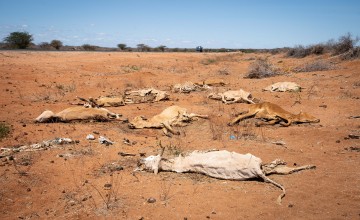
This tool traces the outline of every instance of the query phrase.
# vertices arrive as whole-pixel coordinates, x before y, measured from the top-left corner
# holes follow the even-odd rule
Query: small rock
[[[31,190],[31,188],[27,188],[27,192],[30,192]]]
[[[95,140],[95,139],[94,135],[90,134],[89,133],[86,137],[87,140]]]
[[[107,146],[112,145],[114,142],[111,141],[105,137],[101,136],[100,135],[99,139],[98,139],[100,144],[105,144]]]
[[[147,202],[150,203],[155,203],[156,201],[156,199],[152,197],[151,197],[147,199]]]
[[[131,145],[131,143],[129,139],[125,138],[124,137],[123,142],[124,144]]]
[[[107,188],[111,188],[112,186],[112,184],[108,183],[104,184],[104,187]]]
[[[288,207],[290,208],[294,207],[294,204],[290,203],[289,203]]]
[[[284,146],[287,144],[283,141],[275,141],[271,143],[274,143],[272,144]]]
[[[74,200],[70,200],[69,202],[70,206],[72,206],[76,205],[76,202]]]
[[[336,143],[340,143],[340,140],[336,140]]]
[[[123,156],[136,156],[136,154],[129,153],[123,152],[118,152],[118,155]]]
[[[350,134],[347,136],[351,139],[359,139],[360,137],[360,135]]]
[[[319,105],[319,107],[326,108],[327,108],[327,105]]]

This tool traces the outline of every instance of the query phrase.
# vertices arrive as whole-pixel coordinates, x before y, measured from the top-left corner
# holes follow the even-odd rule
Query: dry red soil
[[[360,60],[342,61],[326,55],[301,59],[287,58],[283,55],[230,53],[131,53],[109,52],[48,52],[0,51],[0,120],[11,126],[11,133],[0,141],[1,148],[36,143],[58,137],[67,137],[80,142],[51,150],[14,153],[13,158],[0,158],[0,219],[85,219],[107,218],[112,219],[360,219],[360,165],[359,140],[353,138],[359,135],[360,119],[352,116],[360,116]],[[141,153],[147,156],[159,153],[159,141],[166,148],[165,155],[172,156],[176,153],[217,148],[240,153],[251,153],[266,162],[279,158],[285,160],[290,166],[312,164],[317,168],[288,175],[273,175],[269,177],[285,186],[287,192],[280,206],[275,201],[281,190],[260,180],[240,181],[230,181],[211,178],[198,174],[180,174],[162,171],[157,175],[147,172],[134,172]],[[87,122],[35,124],[33,120],[45,110],[60,111],[79,102],[76,97],[97,97],[103,95],[120,95],[127,89],[139,89],[149,87],[169,91],[170,101],[138,104],[107,108],[130,119],[139,115],[150,117],[175,104],[186,108],[191,112],[211,115],[210,120],[200,119],[183,128],[174,128],[181,133],[168,138],[158,129],[129,130],[127,123],[117,122]],[[256,127],[253,119],[232,127],[226,125],[237,113],[246,110],[248,104],[242,103],[227,105],[207,98],[209,91],[203,91],[186,94],[171,93],[171,85],[188,81],[197,82],[207,79],[221,79],[228,84],[223,87],[215,87],[215,91],[242,89],[250,92],[258,100],[273,102],[293,113],[304,111],[319,118],[321,123],[293,125],[289,127],[273,126]],[[250,64],[258,57],[266,58],[287,74],[263,79],[244,79]],[[296,73],[292,72],[293,68],[317,59],[335,63],[336,69],[327,71]],[[282,93],[261,91],[264,87],[279,81],[293,81],[305,88],[299,93]],[[97,139],[101,134],[116,143],[107,147],[95,141],[85,140],[87,134],[93,134]],[[133,153],[137,156],[119,156],[119,152]],[[274,145],[273,141],[284,141],[286,146]],[[124,138],[128,139],[133,145],[123,143]],[[114,164],[124,169],[111,169]]]

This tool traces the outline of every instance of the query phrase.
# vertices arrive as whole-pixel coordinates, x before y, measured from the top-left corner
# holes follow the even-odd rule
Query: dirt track
[[[133,219],[257,219],[360,219],[360,168],[359,139],[348,138],[349,134],[360,135],[360,119],[349,116],[360,116],[360,60],[342,61],[326,56],[298,59],[286,58],[282,55],[229,53],[218,54],[196,53],[120,53],[98,52],[52,52],[0,51],[0,64],[0,120],[12,125],[12,133],[0,142],[1,147],[31,144],[60,137],[67,137],[80,142],[58,149],[14,154],[15,161],[2,158],[0,164],[0,219],[37,218],[96,218],[100,217]],[[214,148],[253,154],[267,163],[279,157],[292,165],[314,164],[318,168],[285,176],[270,176],[285,187],[288,192],[280,207],[275,201],[281,190],[271,185],[257,180],[240,182],[213,179],[197,174],[181,174],[161,172],[157,175],[144,172],[133,172],[141,153],[148,155],[157,154],[159,141],[168,148],[165,153],[169,156],[181,152]],[[32,121],[46,109],[57,112],[79,101],[75,97],[97,97],[103,95],[119,95],[126,89],[137,89],[151,87],[168,91],[170,95],[170,101],[146,104],[137,104],[107,108],[130,119],[138,115],[151,116],[174,104],[185,107],[192,112],[211,115],[211,120],[199,120],[184,128],[174,128],[181,132],[180,136],[165,137],[159,129],[130,130],[126,123],[112,122],[90,122],[37,124]],[[188,94],[175,94],[170,91],[171,85],[188,81],[199,82],[207,79],[221,79],[228,84],[223,87],[215,87],[215,91],[243,89],[262,101],[274,102],[293,113],[307,112],[321,119],[320,124],[304,124],[287,127],[275,126],[255,127],[254,120],[232,127],[226,125],[235,114],[247,109],[245,103],[226,105],[207,98],[208,91],[195,92]],[[264,79],[243,79],[249,65],[256,57],[266,57],[287,74]],[[294,67],[319,58],[333,61],[337,68],[329,71],[297,73],[290,72]],[[293,81],[304,87],[301,93],[279,93],[263,92],[262,88],[279,81]],[[102,135],[114,141],[114,145],[107,146],[85,139],[87,134]],[[134,157],[119,157],[118,152],[135,153]],[[285,146],[274,145],[273,141],[285,141]],[[123,142],[124,137],[134,144],[129,146]],[[157,199],[153,204],[146,201],[151,197]],[[103,187],[110,182],[113,187]],[[239,137],[234,141],[230,136]]]

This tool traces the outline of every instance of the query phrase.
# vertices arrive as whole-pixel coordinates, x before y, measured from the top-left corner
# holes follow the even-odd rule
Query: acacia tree
[[[4,42],[6,42],[11,48],[20,49],[25,49],[32,43],[33,39],[32,35],[31,35],[27,32],[12,32],[8,36],[4,38]]]
[[[137,46],[138,50],[142,52],[146,46],[145,44],[137,44]]]
[[[124,50],[127,46],[128,45],[122,43],[117,45],[119,49],[120,48],[122,50]]]
[[[60,40],[52,40],[50,44],[50,45],[56,49],[57,50],[59,50],[61,46],[62,48],[63,44]]]
[[[166,46],[162,45],[159,46],[155,49],[157,49],[163,52],[165,51]]]

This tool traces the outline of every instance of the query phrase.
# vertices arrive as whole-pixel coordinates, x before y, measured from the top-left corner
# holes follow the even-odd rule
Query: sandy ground
[[[0,120],[12,126],[10,135],[0,141],[0,146],[5,147],[32,144],[58,137],[67,137],[80,142],[60,148],[42,151],[16,153],[13,160],[1,157],[0,168],[0,219],[64,219],[96,219],[100,218],[119,219],[360,219],[360,168],[359,139],[348,138],[350,134],[360,135],[360,119],[350,117],[360,115],[360,60],[342,61],[326,56],[298,59],[286,58],[282,55],[229,53],[216,54],[200,53],[141,53],[0,51]],[[274,175],[269,177],[285,186],[287,194],[280,206],[275,202],[281,191],[272,185],[259,180],[241,181],[230,181],[214,179],[198,174],[180,174],[162,171],[157,175],[147,172],[134,172],[141,153],[147,156],[158,154],[160,141],[166,148],[165,155],[170,157],[180,152],[217,148],[240,153],[252,153],[267,163],[279,157],[292,166],[312,164],[318,168],[284,176]],[[164,136],[161,130],[153,129],[132,130],[124,123],[114,121],[37,124],[33,120],[45,110],[60,111],[78,102],[76,96],[88,98],[104,95],[120,95],[127,89],[139,89],[149,87],[168,91],[171,100],[163,102],[138,104],[107,108],[130,119],[139,115],[150,117],[175,104],[186,108],[191,112],[211,115],[210,120],[200,119],[186,127],[174,128],[182,134],[171,137]],[[209,91],[194,92],[189,94],[171,93],[171,85],[188,81],[198,82],[207,79],[221,79],[228,84],[212,89],[218,92],[243,88],[258,99],[275,103],[292,113],[307,112],[322,120],[317,124],[301,124],[288,127],[274,126],[255,127],[253,119],[232,127],[226,125],[235,114],[246,110],[248,104],[242,103],[227,105],[207,98]],[[259,57],[267,57],[275,65],[288,74],[264,79],[244,79],[249,64]],[[292,73],[292,68],[317,59],[332,61],[336,66],[335,70],[316,72]],[[299,93],[277,93],[265,92],[261,89],[278,81],[293,81],[305,88]],[[101,134],[116,143],[107,146],[86,139],[87,134],[93,134],[97,139]],[[120,157],[119,152],[133,153],[137,156]],[[273,141],[284,141],[286,146],[274,145]],[[122,141],[127,138],[133,145],[127,145]],[[152,204],[149,198],[156,199]]]

